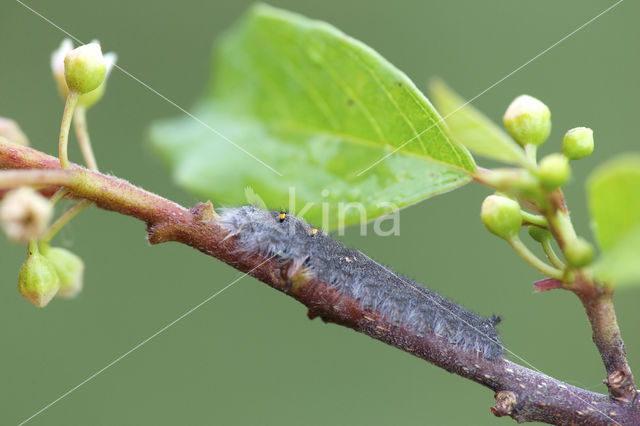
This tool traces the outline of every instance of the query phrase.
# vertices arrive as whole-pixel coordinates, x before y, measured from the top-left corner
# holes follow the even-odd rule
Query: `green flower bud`
[[[541,183],[546,189],[555,189],[560,187],[567,181],[570,176],[570,169],[567,157],[561,154],[555,153],[556,154],[551,154],[542,159],[539,165],[538,176]]]
[[[594,255],[594,248],[589,242],[580,237],[568,242],[564,250],[565,258],[570,265],[576,268],[584,267],[592,262]]]
[[[523,95],[516,98],[508,107],[503,118],[504,125],[506,129],[516,142],[523,146],[527,144],[532,144],[538,147],[547,140],[551,130],[551,114],[549,108],[543,103],[537,99],[527,95]]]
[[[35,244],[31,244],[28,257],[20,271],[18,285],[19,292],[28,300],[38,307],[45,307],[56,294],[60,286],[60,281],[54,267],[38,250]]]
[[[79,97],[78,106],[83,107],[88,109],[100,100],[103,96],[105,92],[106,88],[107,79],[115,65],[117,58],[116,54],[112,52],[103,55],[104,60],[106,68],[106,72],[105,74],[104,81],[94,90]],[[99,43],[95,39],[92,43]]]
[[[549,239],[551,236],[550,232],[546,229],[536,226],[529,226],[528,228],[528,232],[531,237],[531,238],[540,243],[541,243]]]
[[[65,57],[74,49],[70,39],[65,39],[57,50],[53,52],[51,59],[51,66],[53,75],[61,95],[64,100],[68,95],[68,89],[65,77]],[[81,96],[78,101],[78,105],[82,107],[89,108],[102,98],[105,91],[106,82],[109,75],[115,64],[117,57],[115,53],[111,52],[103,55],[106,70],[103,82],[95,89]],[[91,44],[99,44],[98,40],[94,40]]]
[[[0,136],[5,138],[11,142],[24,146],[29,146],[29,142],[26,136],[15,121],[8,118],[0,117]]]
[[[104,80],[106,73],[106,66],[99,43],[91,43],[78,47],[67,54],[64,60],[65,72],[65,78],[68,88],[73,91],[80,94],[84,94],[96,89],[101,85]]]
[[[38,238],[46,231],[53,214],[53,207],[50,201],[34,190],[27,187],[23,187],[12,191],[5,195],[4,199],[0,205],[0,224],[4,230],[8,238],[13,241],[18,243],[25,242]]]
[[[45,257],[53,266],[60,280],[60,288],[56,296],[71,298],[75,297],[82,289],[83,283],[84,263],[80,257],[70,251],[63,248],[55,247],[43,247],[42,252]]]
[[[494,195],[490,195],[483,201],[481,209],[481,219],[490,232],[504,239],[509,240],[517,234],[522,224],[522,218],[520,206],[516,201],[502,196]]]
[[[569,130],[564,136],[562,144],[562,152],[568,159],[573,160],[581,159],[589,155],[593,152],[594,148],[593,130],[585,127],[580,127]]]
[[[106,80],[97,88],[79,97],[78,104],[79,107],[89,108],[99,101],[103,96],[105,92]]]

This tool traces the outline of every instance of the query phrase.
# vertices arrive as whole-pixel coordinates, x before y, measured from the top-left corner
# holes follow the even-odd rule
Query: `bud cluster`
[[[55,247],[49,247],[47,243],[38,244],[34,242],[30,244],[28,256],[20,271],[18,283],[18,290],[24,297],[38,307],[45,307],[56,295],[67,298],[74,297],[81,291],[83,283],[84,263],[79,257],[66,249]]]
[[[18,286],[19,292],[27,299],[39,307],[46,306],[55,295],[66,297],[74,297],[82,288],[84,265],[82,261],[78,256],[63,248],[51,247],[45,242],[40,241],[47,230],[53,214],[53,205],[49,200],[31,188],[24,187],[8,192],[0,205],[0,223],[8,238],[15,242],[22,243],[29,242],[28,256],[19,273]]]
[[[549,108],[539,100],[526,94],[516,98],[508,107],[503,118],[505,127],[514,140],[523,146],[530,146],[537,147],[541,145],[548,139],[551,129],[551,114]],[[576,160],[581,159],[591,154],[594,148],[593,131],[585,127],[577,127],[566,132],[562,142],[562,153],[552,154],[542,159],[536,170],[540,184],[547,190],[554,190],[564,185],[568,180],[571,174],[568,160]]]
[[[563,278],[566,266],[554,253],[550,241],[556,234],[563,237],[562,249],[569,268],[584,268],[593,262],[594,247],[584,239],[577,237],[569,220],[557,220],[562,214],[557,210],[563,208],[562,194],[558,191],[568,182],[571,175],[570,161],[584,158],[591,154],[594,148],[593,131],[585,127],[577,127],[566,132],[563,139],[561,152],[549,154],[537,162],[536,151],[549,137],[551,130],[551,113],[548,107],[538,99],[523,94],[512,101],[505,113],[503,119],[506,130],[517,143],[523,147],[528,163],[524,168],[482,170],[477,173],[476,179],[507,195],[490,195],[483,201],[481,209],[481,219],[490,232],[504,239],[529,263],[545,274],[555,278]],[[543,245],[545,253],[553,265],[549,265],[539,259],[523,245],[518,236],[522,224],[527,224],[530,237]],[[537,211],[541,216],[522,211],[519,202],[514,199],[520,200],[522,204]]]
[[[535,158],[535,148],[541,145],[548,139],[551,129],[551,114],[549,108],[539,100],[526,94],[518,97],[510,104],[505,113],[503,119],[505,127],[514,140],[524,147],[534,147],[531,151]],[[569,180],[571,173],[569,161],[581,159],[591,154],[594,148],[593,131],[585,127],[577,127],[566,132],[562,142],[562,153],[551,154],[542,159],[539,165],[534,167],[536,176],[543,189],[550,191],[561,187]]]

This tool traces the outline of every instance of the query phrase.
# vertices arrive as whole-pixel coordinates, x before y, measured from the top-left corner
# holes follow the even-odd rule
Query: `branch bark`
[[[591,324],[593,333],[592,338],[600,353],[607,373],[607,378],[603,381],[607,386],[612,397],[621,403],[628,404],[637,401],[637,391],[632,373],[626,357],[626,351],[617,321],[612,298],[612,291],[605,287],[597,287],[582,284],[582,277],[578,276],[576,280],[576,285],[572,290],[581,300]]]
[[[381,308],[365,307],[359,299],[340,292],[330,283],[311,278],[302,284],[292,282],[289,271],[292,262],[282,258],[267,258],[263,253],[240,250],[235,237],[230,238],[210,203],[200,204],[188,209],[120,179],[74,165],[68,170],[61,170],[58,159],[32,149],[0,141],[0,169],[14,169],[0,173],[0,188],[23,184],[36,185],[47,188],[64,187],[68,189],[72,198],[92,200],[98,207],[137,218],[146,223],[149,242],[155,244],[170,241],[180,242],[221,260],[301,302],[309,308],[310,317],[320,316],[323,320],[348,327],[403,350],[446,370],[489,388],[495,392],[496,403],[491,409],[496,416],[510,416],[518,422],[535,421],[553,424],[598,425],[620,424],[625,425],[640,424],[640,404],[636,400],[624,405],[604,395],[575,387],[502,358],[488,359],[460,348],[435,332],[418,334],[415,323],[398,321]],[[416,294],[410,284],[398,278],[397,287],[413,293],[402,300],[410,301]]]

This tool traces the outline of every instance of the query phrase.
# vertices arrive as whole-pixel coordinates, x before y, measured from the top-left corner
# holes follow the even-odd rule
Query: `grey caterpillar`
[[[464,351],[468,351],[488,359],[496,359],[503,355],[503,347],[495,327],[500,319],[494,316],[488,318],[482,317],[407,278],[400,276],[358,251],[350,248],[292,215],[260,209],[252,206],[225,209],[220,220],[221,226],[229,233],[227,238],[236,238],[237,250],[276,257],[291,264],[288,269],[290,277],[300,273],[306,274],[315,279],[324,282],[341,295],[348,296],[358,301],[365,310],[381,312],[390,323],[410,324],[417,336],[435,334]]]

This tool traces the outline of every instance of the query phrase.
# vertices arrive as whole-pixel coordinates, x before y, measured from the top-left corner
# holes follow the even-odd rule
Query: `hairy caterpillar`
[[[320,281],[328,283],[340,293],[358,300],[364,309],[381,312],[393,322],[408,324],[419,334],[431,333],[443,337],[451,344],[460,346],[461,350],[473,352],[488,359],[495,359],[502,356],[503,350],[495,325],[501,320],[495,316],[487,318],[482,317],[407,278],[398,275],[356,250],[348,248],[343,244],[292,215],[260,209],[252,206],[245,206],[225,210],[222,214],[220,223],[229,233],[228,238],[236,238],[239,250],[278,257],[291,263],[290,274],[305,273]]]

